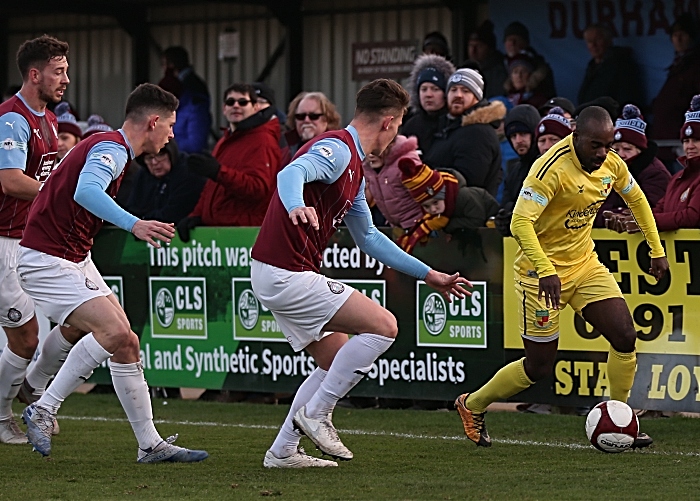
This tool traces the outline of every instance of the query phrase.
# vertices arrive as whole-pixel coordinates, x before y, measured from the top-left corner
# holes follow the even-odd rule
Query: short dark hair
[[[154,84],[148,83],[144,83],[135,88],[129,96],[127,100],[125,113],[127,119],[140,120],[150,113],[156,113],[175,112],[179,105],[178,99],[171,93]]]
[[[251,84],[241,83],[236,83],[231,85],[224,91],[223,96],[223,100],[225,101],[229,93],[236,92],[241,94],[245,94],[247,93],[252,103],[256,103],[258,98],[255,88]]]
[[[177,70],[181,70],[190,66],[189,59],[189,55],[187,51],[184,47],[180,46],[172,46],[167,48],[163,51],[162,56],[165,60],[173,65]]]
[[[608,112],[603,108],[599,106],[590,106],[583,109],[576,119],[576,130],[583,134],[591,133],[593,128],[598,128],[602,125],[610,124],[612,127],[612,121]]]
[[[27,79],[29,71],[33,66],[42,71],[52,59],[59,59],[68,55],[69,46],[67,42],[61,41],[51,36],[45,34],[37,38],[31,40],[27,40],[19,47],[16,58],[18,68],[23,80]]]
[[[362,87],[358,92],[356,96],[356,105],[355,116],[362,114],[367,114],[376,116],[383,115],[389,112],[393,112],[400,113],[402,117],[409,104],[409,95],[405,89],[395,81],[387,79],[377,79]]]

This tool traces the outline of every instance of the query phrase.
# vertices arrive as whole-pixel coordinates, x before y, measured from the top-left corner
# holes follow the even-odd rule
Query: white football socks
[[[70,352],[63,365],[58,372],[52,383],[35,405],[37,405],[48,410],[53,414],[57,413],[63,401],[81,384],[87,381],[97,367],[112,356],[97,341],[92,334],[88,334],[79,341]]]
[[[367,333],[353,336],[337,353],[325,378],[316,393],[306,405],[306,416],[315,419],[322,419],[332,412],[338,400],[346,395],[356,384],[360,382],[369,371],[376,359],[390,348],[395,339],[375,334]]]
[[[145,379],[141,362],[125,364],[121,364],[110,361],[109,365],[114,389],[131,425],[141,450],[147,450],[158,445],[162,440],[154,425],[152,407],[148,385]]]
[[[12,352],[7,345],[0,356],[0,420],[8,419],[12,417],[12,401],[17,395],[26,373],[30,360],[20,357]]]
[[[292,420],[297,411],[306,404],[309,400],[317,391],[326,376],[327,372],[318,366],[307,378],[298,389],[293,400],[290,410],[277,436],[270,449],[273,454],[278,458],[284,458],[296,454],[301,435],[294,427]]]
[[[73,346],[63,336],[59,326],[55,326],[50,332],[44,342],[38,359],[26,375],[26,379],[28,383],[34,390],[35,395],[41,395],[45,390],[49,381],[61,368]]]

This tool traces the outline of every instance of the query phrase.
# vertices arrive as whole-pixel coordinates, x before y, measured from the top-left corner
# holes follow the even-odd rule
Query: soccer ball
[[[638,418],[630,407],[625,403],[613,399],[596,405],[588,414],[585,425],[587,437],[592,445],[599,450],[608,453],[619,453],[631,448],[639,430]]]

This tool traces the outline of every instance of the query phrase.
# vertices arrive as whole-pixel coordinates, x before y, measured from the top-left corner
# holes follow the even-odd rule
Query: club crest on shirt
[[[341,283],[334,281],[328,280],[327,284],[330,290],[333,294],[340,294],[344,292],[345,288],[345,286]]]
[[[8,312],[7,316],[10,321],[15,322],[15,323],[20,321],[22,317],[22,313],[18,310],[14,308],[10,308]]]
[[[88,278],[86,278],[85,281],[85,285],[88,289],[93,290],[98,290],[99,288],[95,283]]]
[[[551,325],[551,321],[549,321],[549,314],[548,310],[536,310],[535,313],[536,319],[534,323],[535,327],[543,329],[548,327]]]
[[[689,194],[689,189],[691,188],[687,188],[680,196],[680,201],[682,202],[686,202],[688,198]]]
[[[609,195],[612,185],[612,178],[609,176],[604,176],[601,180],[603,187],[603,188],[600,192],[601,196],[607,197]]]

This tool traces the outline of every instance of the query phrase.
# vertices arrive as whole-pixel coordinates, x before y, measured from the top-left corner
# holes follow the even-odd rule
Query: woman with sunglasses
[[[339,129],[341,118],[334,105],[322,92],[301,92],[290,102],[286,124],[290,130],[284,135],[289,149],[282,152],[282,166],[286,165],[296,153],[303,144],[326,131]]]

